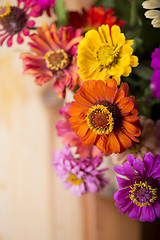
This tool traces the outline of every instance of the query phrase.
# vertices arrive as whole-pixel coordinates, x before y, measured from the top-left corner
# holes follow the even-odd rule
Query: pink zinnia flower
[[[68,112],[69,108],[71,105],[71,103],[66,103],[65,107],[62,107],[59,112],[60,114],[64,119],[58,121],[56,127],[58,132],[58,136],[62,137],[62,141],[64,145],[68,145],[71,147],[76,147],[76,154],[79,154],[80,158],[82,158],[86,157],[90,155],[92,157],[98,156],[102,156],[102,154],[100,150],[95,146],[87,147],[82,143],[80,139],[77,135],[71,128],[70,122],[69,121],[70,115]]]
[[[74,34],[72,27],[60,27],[58,33],[57,32],[55,23],[52,23],[49,28],[45,22],[42,27],[37,29],[37,33],[30,35],[30,39],[33,40],[29,44],[33,53],[22,53],[21,58],[23,59],[24,71],[25,74],[29,74],[35,76],[35,83],[41,86],[45,83],[51,80],[55,80],[54,81],[53,89],[57,92],[59,98],[64,98],[67,85],[73,91],[77,85],[81,85],[81,80],[78,73],[77,60],[77,46],[82,38],[80,29],[77,29]]]
[[[35,24],[34,20],[30,20],[30,17],[35,17],[36,15],[32,8],[33,5],[31,4],[29,0],[24,1],[22,0],[17,0],[17,6],[11,6],[10,3],[6,3],[4,6],[0,5],[0,24],[3,28],[0,28],[0,45],[2,45],[5,40],[8,39],[7,42],[8,47],[12,47],[12,40],[15,35],[17,35],[17,40],[18,44],[19,44],[23,43],[24,39],[21,35],[22,32],[24,36],[28,36],[29,34],[29,28],[32,28]]]
[[[50,9],[53,8],[54,4],[55,6],[55,0],[29,0],[33,3],[33,7],[35,11],[38,11],[36,12],[40,14],[38,15],[42,15],[44,11],[46,11],[49,17],[50,15],[51,17]]]
[[[78,159],[74,158],[70,151],[70,150],[68,146],[63,149],[63,151],[54,151],[54,155],[53,158],[52,163],[57,174],[60,178],[63,184],[64,183],[65,183],[65,187],[71,189],[71,194],[74,194],[80,196],[88,192],[93,193],[95,193],[101,190],[108,184],[108,180],[103,176],[104,172],[109,169],[102,169],[97,170],[97,166],[98,168],[102,162],[102,158],[101,157],[89,158]]]

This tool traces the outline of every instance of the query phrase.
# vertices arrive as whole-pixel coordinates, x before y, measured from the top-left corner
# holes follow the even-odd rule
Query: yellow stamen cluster
[[[90,107],[88,112],[86,118],[85,118],[90,129],[94,131],[98,134],[100,135],[103,134],[108,134],[112,132],[114,125],[114,120],[111,113],[106,106],[100,105],[96,105],[92,107]]]
[[[81,177],[80,179],[75,176],[74,174],[70,173],[69,177],[67,179],[68,181],[75,185],[80,185],[83,181],[83,180]]]
[[[69,57],[67,53],[62,49],[59,49],[55,51],[50,51],[46,53],[44,57],[46,62],[47,67],[52,70],[57,71],[61,69],[63,69],[68,66],[69,62]]]
[[[149,205],[154,202],[157,198],[157,188],[153,188],[146,182],[148,181],[142,182],[141,180],[138,184],[135,180],[135,182],[132,188],[131,186],[129,187],[133,190],[128,191],[130,192],[130,198],[133,202],[135,204],[141,207],[145,207]],[[140,189],[146,189],[149,193],[151,197],[149,200],[148,198],[146,202],[140,202],[135,195]]]
[[[97,50],[96,55],[96,60],[99,62],[101,67],[107,67],[111,64],[116,63],[116,60],[118,56],[119,52],[120,46],[114,49],[114,48],[108,45],[103,45],[105,46],[102,46]]]
[[[1,13],[0,14],[0,18],[4,18],[5,16],[10,14],[11,10],[11,6],[10,3],[6,2],[8,3],[5,3],[5,7],[4,8],[1,4],[0,7],[0,12],[3,12]],[[4,13],[2,10],[3,9],[4,10],[5,9]]]

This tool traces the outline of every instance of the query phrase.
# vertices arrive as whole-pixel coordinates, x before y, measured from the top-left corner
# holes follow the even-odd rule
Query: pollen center
[[[10,14],[11,10],[10,3],[7,2],[4,7],[1,5],[0,6],[0,18],[6,17],[5,16]]]
[[[74,174],[70,173],[69,177],[67,179],[68,181],[75,185],[78,185],[82,183],[83,181],[83,180],[81,177],[80,179],[75,176]]]
[[[141,207],[145,207],[149,205],[154,202],[157,198],[157,188],[153,188],[146,182],[148,181],[142,182],[140,180],[140,183],[135,182],[133,186],[134,187],[129,187],[131,188],[130,193],[130,198],[133,202],[135,204]]]
[[[110,134],[108,133],[112,132],[114,125],[114,120],[112,116],[112,114],[108,109],[108,108],[102,105],[96,105],[92,107],[91,107],[88,112],[86,118],[87,123],[90,129],[91,129],[96,132],[96,133],[100,135],[103,134]]]
[[[58,70],[66,68],[69,64],[69,55],[62,49],[61,49],[54,51],[50,51],[46,53],[44,57],[46,62],[47,67],[52,70],[56,71],[60,71]]]
[[[96,58],[98,62],[99,62],[101,66],[106,67],[107,67],[114,62],[116,62],[118,56],[119,50],[117,49],[115,49],[109,46],[110,45],[104,45],[106,46],[101,46],[96,53]]]

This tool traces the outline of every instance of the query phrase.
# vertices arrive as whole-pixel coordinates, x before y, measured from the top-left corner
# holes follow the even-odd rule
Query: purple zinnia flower
[[[81,159],[74,158],[70,151],[69,145],[63,149],[63,151],[54,151],[54,155],[53,158],[52,163],[57,174],[61,179],[61,181],[66,184],[65,185],[66,189],[71,188],[71,194],[74,194],[79,196],[88,192],[92,193],[96,193],[98,191],[102,190],[104,186],[108,184],[108,180],[104,177],[103,173],[109,169],[103,169],[99,170],[95,169],[102,163],[102,158],[98,156],[93,158],[88,157]]]
[[[19,44],[23,43],[24,39],[21,35],[22,32],[24,36],[28,36],[29,34],[29,28],[32,28],[35,24],[34,20],[30,20],[30,17],[34,17],[38,15],[37,14],[32,8],[33,6],[31,1],[30,3],[30,0],[23,1],[25,0],[17,0],[17,6],[11,6],[10,3],[6,3],[4,6],[0,5],[0,24],[3,28],[0,28],[0,45],[2,45],[5,40],[8,39],[7,42],[8,47],[12,46],[12,40],[14,35],[17,35],[17,41]]]
[[[149,151],[143,156],[143,161],[135,157],[131,154],[128,155],[127,158],[128,161],[124,163],[122,167],[118,166],[115,167],[115,171],[123,177],[117,176],[117,180],[120,188],[114,195],[114,199],[116,200],[116,206],[119,207],[119,212],[122,212],[124,214],[128,212],[128,215],[130,218],[137,219],[144,222],[145,221],[154,222],[156,214],[160,219],[160,156],[159,154],[154,157]]]
[[[151,58],[152,56],[151,66],[154,70],[153,75],[151,79],[151,87],[153,92],[153,96],[159,98],[160,100],[160,47],[158,48],[156,48],[154,52],[153,51]]]

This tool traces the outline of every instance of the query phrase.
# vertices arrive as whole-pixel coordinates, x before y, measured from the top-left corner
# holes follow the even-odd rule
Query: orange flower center
[[[10,3],[7,2],[3,8],[1,4],[0,7],[0,18],[2,18],[10,14],[11,10]]]
[[[46,62],[47,67],[52,70],[57,71],[58,71],[65,68],[69,65],[70,60],[69,59],[69,55],[62,49],[61,49],[54,51],[50,51],[46,53],[44,57]]]
[[[114,125],[114,120],[112,116],[112,114],[108,109],[108,108],[102,105],[96,105],[92,107],[90,107],[88,112],[86,118],[87,123],[90,129],[91,129],[96,132],[96,133],[100,135],[103,134],[110,134],[108,133],[112,132]]]
[[[83,180],[81,177],[80,179],[75,176],[74,174],[70,173],[69,177],[66,179],[74,185],[78,185],[82,183],[83,181]]]

